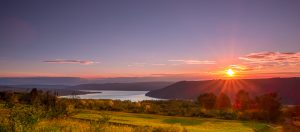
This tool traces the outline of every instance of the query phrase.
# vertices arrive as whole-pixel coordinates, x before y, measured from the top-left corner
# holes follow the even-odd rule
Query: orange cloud
[[[231,65],[227,68],[233,69],[235,71],[251,71],[256,69],[253,67],[241,65]]]

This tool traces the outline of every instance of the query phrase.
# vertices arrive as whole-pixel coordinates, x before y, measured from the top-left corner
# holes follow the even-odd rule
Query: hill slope
[[[152,97],[168,99],[194,99],[202,93],[211,92],[218,94],[221,92],[223,92],[230,96],[231,99],[234,99],[235,94],[242,89],[249,92],[253,96],[259,95],[264,93],[273,92],[277,92],[282,99],[283,103],[288,104],[300,104],[300,95],[299,97],[300,89],[300,78],[272,78],[270,79],[243,79],[221,80],[195,81],[183,81],[175,83],[162,89],[154,90],[147,93],[146,95]]]

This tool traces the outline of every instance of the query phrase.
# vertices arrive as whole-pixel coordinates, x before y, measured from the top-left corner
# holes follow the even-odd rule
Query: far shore
[[[91,94],[94,93],[103,93],[99,91],[90,91],[86,90],[84,91],[80,90],[76,90],[62,89],[47,89],[37,88],[38,90],[42,90],[44,92],[50,91],[53,94],[57,93],[59,97],[60,96],[77,95]],[[6,91],[17,92],[29,92],[34,88],[21,88],[5,87],[0,87],[0,92]]]

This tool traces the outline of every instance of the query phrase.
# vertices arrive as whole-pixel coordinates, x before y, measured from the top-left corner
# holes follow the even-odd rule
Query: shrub
[[[20,106],[16,107],[15,105],[10,111],[9,122],[9,126],[12,131],[27,131],[31,130],[34,125],[39,121],[39,119],[43,118],[44,114],[45,114],[42,110],[42,109],[38,107],[26,106]]]
[[[220,110],[224,110],[232,108],[231,107],[231,102],[229,97],[224,93],[220,93],[217,98],[216,104],[216,108]]]
[[[265,94],[256,98],[256,102],[258,106],[258,110],[259,108],[261,115],[262,113],[262,118],[266,121],[273,122],[277,121],[281,115],[282,114],[281,109],[282,105],[281,107],[280,99],[276,93],[268,93],[270,94]]]
[[[200,105],[201,106],[205,108],[206,109],[213,109],[215,105],[216,101],[216,97],[217,98],[215,94],[211,93],[207,93],[203,94],[200,94],[202,95],[198,96],[197,100]]]
[[[251,98],[250,100],[249,93],[243,90],[240,90],[236,95],[236,97],[234,107],[235,109],[243,111],[249,108],[250,106]]]
[[[221,110],[221,112],[220,110],[218,116],[219,114],[219,118],[227,120],[233,120],[237,118],[237,116],[236,112],[225,111]]]

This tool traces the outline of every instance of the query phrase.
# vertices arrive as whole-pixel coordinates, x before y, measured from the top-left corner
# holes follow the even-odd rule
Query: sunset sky
[[[171,77],[175,76],[192,77],[202,79],[226,78],[226,70],[231,69],[236,72],[236,77],[254,78],[261,77],[275,77],[300,76],[300,0],[294,0],[191,0],[97,0],[81,0],[21,1],[0,1],[0,77],[59,76],[94,78],[119,77]]]

